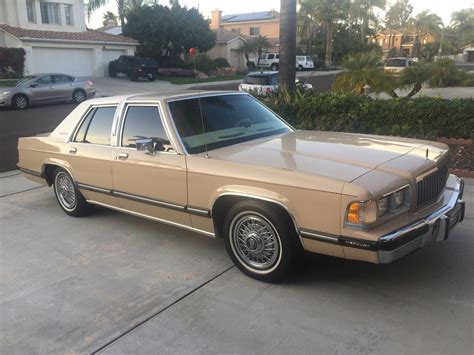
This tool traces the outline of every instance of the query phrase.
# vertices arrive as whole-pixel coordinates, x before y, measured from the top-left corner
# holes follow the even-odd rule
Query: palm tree
[[[312,51],[314,32],[314,28],[318,25],[317,20],[315,16],[314,2],[298,0],[300,5],[297,16],[297,20],[300,29],[299,36],[307,41],[306,46],[307,46],[306,53],[311,56]]]
[[[425,10],[417,15],[414,19],[411,20],[409,26],[414,30],[415,34],[415,41],[413,47],[413,51],[412,56],[417,56],[421,45],[420,41],[422,35],[426,35],[431,32],[438,32],[443,25],[442,18],[435,14],[430,12],[429,10]]]
[[[296,0],[281,0],[280,5],[281,12],[280,15],[280,45],[279,68],[280,74],[279,78],[280,86],[289,90],[290,91],[294,91],[296,87],[295,85],[296,59]]]
[[[117,3],[118,13],[121,25],[123,25],[125,21],[125,17],[128,7],[139,6],[143,4],[143,0],[116,0]],[[92,12],[103,6],[109,2],[109,0],[88,0],[86,5],[86,9],[88,18],[89,20]]]
[[[250,58],[249,59],[250,54],[255,53],[256,50],[254,45],[252,41],[244,40],[242,42],[236,50],[237,53],[240,54],[244,55],[244,56],[246,60],[246,65],[249,66]]]
[[[112,22],[116,24],[117,24],[117,16],[113,13],[109,11],[107,11],[103,16],[103,25],[105,26]]]
[[[272,48],[273,46],[269,41],[267,37],[265,36],[257,35],[259,36],[254,37],[250,40],[251,44],[254,48],[254,50],[257,54],[258,56],[257,63],[257,67],[259,67],[259,65],[260,57],[264,50]]]
[[[409,67],[405,68],[400,79],[401,85],[405,86],[409,86],[413,85],[412,90],[408,93],[406,97],[412,97],[421,90],[423,84],[431,78],[433,73],[433,68],[431,64],[422,62]]]
[[[353,92],[361,95],[365,93],[365,86],[368,85],[377,92],[386,91],[391,91],[384,84],[384,73],[378,67],[381,60],[380,54],[373,52],[366,53],[363,52],[350,55],[344,60],[343,65],[347,70],[344,74],[338,76],[334,84],[334,89],[337,90]]]
[[[300,4],[306,6],[314,10],[314,18],[318,21],[324,24],[326,35],[326,45],[325,64],[327,68],[331,68],[332,60],[332,49],[333,31],[334,23],[338,20],[344,18],[348,11],[349,1],[347,0],[301,0]]]
[[[462,32],[468,30],[474,30],[474,8],[467,8],[452,13],[450,25],[455,31]]]
[[[373,8],[375,7],[381,10],[385,10],[386,0],[354,0],[351,5],[351,11],[350,9],[351,14],[355,15],[356,18],[361,19],[361,38],[365,43],[365,36],[369,27],[369,21],[374,17]]]

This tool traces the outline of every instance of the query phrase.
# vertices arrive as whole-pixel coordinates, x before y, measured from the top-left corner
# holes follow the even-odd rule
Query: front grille
[[[444,189],[447,180],[448,174],[448,168],[447,163],[437,168],[438,170],[429,175],[426,176],[421,180],[417,183],[417,208],[423,207],[435,201]]]

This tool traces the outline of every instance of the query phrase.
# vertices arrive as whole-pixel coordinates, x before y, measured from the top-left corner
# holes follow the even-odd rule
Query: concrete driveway
[[[59,209],[51,189],[31,184],[16,172],[0,174],[0,354],[102,353],[107,354],[265,353],[412,354],[471,354],[473,350],[474,264],[474,180],[466,179],[467,219],[453,231],[452,238],[415,253],[394,264],[380,266],[313,255],[308,258],[300,274],[286,284],[275,285],[258,282],[243,276],[226,256],[222,242],[161,224],[102,209],[92,216],[80,219],[68,217]]]

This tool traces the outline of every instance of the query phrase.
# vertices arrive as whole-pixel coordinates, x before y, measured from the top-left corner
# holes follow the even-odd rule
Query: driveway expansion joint
[[[92,352],[91,355],[95,355],[99,353],[123,337],[129,334],[138,328],[170,308],[202,288],[208,284],[215,280],[235,267],[235,265],[231,265],[220,272],[216,275],[207,280],[183,295],[168,305],[156,312],[142,320],[125,331],[112,339],[102,346]]]

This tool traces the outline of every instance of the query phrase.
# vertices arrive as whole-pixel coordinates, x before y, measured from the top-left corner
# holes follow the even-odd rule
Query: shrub
[[[214,59],[214,64],[215,64],[217,68],[225,68],[230,67],[230,65],[226,58],[219,57],[219,58]]]
[[[464,99],[444,100],[440,98],[421,97],[412,99],[402,98],[382,100],[349,93],[326,93],[315,95],[288,94],[282,90],[279,92],[260,99],[292,124],[295,128],[312,130],[335,131],[388,135],[396,135],[427,139],[434,139],[438,137],[474,138],[474,99]]]
[[[460,85],[466,77],[467,73],[462,70],[458,69],[453,60],[444,58],[437,61],[432,64],[432,76],[430,81],[430,85],[433,86],[443,87]]]
[[[184,68],[188,67],[186,64],[180,57],[176,56],[160,56],[157,61],[160,68]]]
[[[0,47],[0,78],[19,78],[23,76],[24,70],[25,57],[26,53],[23,48],[10,48]]]
[[[213,70],[217,68],[215,63],[207,54],[203,53],[196,55],[195,58],[196,69],[205,73],[208,74]]]

